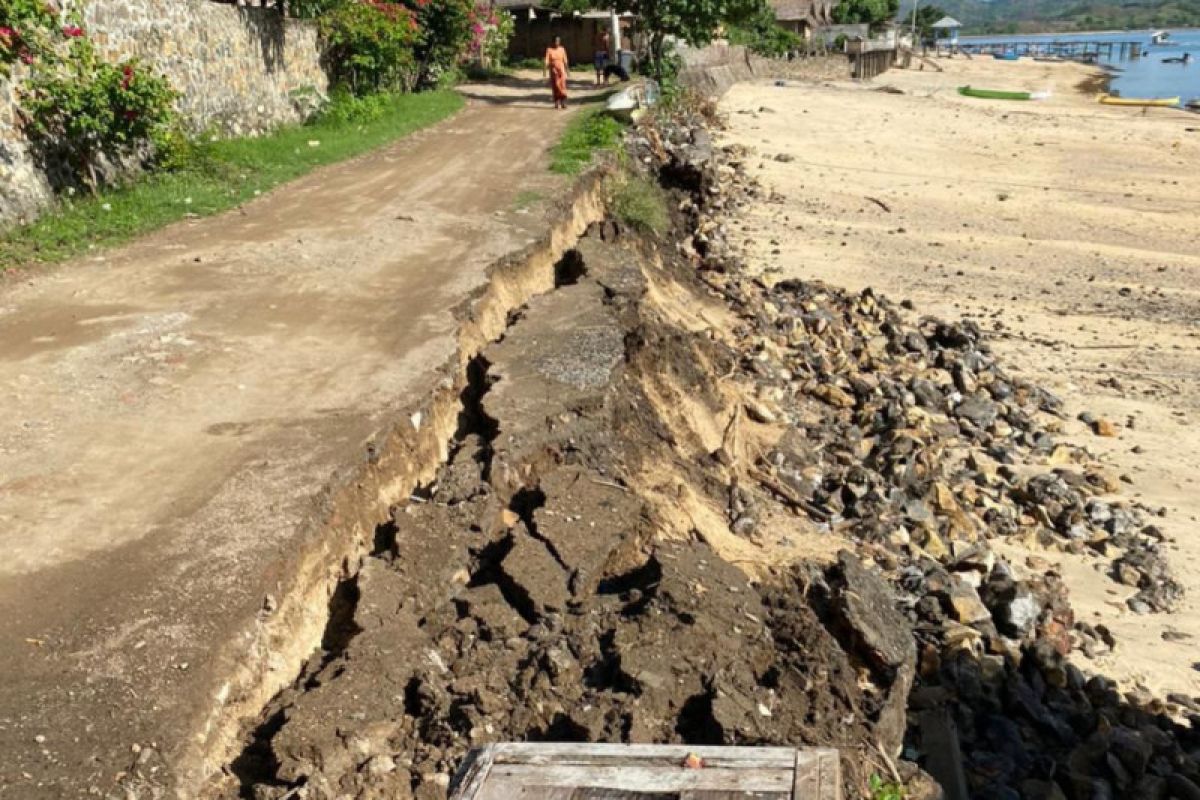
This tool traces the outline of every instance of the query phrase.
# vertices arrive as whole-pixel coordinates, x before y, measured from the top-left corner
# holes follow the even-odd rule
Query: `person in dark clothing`
[[[607,64],[604,68],[604,81],[607,85],[608,80],[613,77],[617,78],[622,82],[627,82],[631,79],[628,71],[623,68],[620,64]]]

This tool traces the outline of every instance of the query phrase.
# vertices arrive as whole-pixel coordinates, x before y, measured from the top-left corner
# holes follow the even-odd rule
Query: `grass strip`
[[[619,121],[606,114],[602,104],[578,111],[569,122],[560,140],[551,151],[551,171],[559,174],[577,175],[587,168],[596,152],[615,148],[621,139],[623,127]]]
[[[349,159],[433,124],[457,112],[465,104],[461,96],[451,90],[376,98],[368,115],[339,113],[337,106],[310,124],[286,126],[264,137],[205,141],[192,146],[177,169],[147,174],[127,185],[106,190],[97,195],[66,200],[31,224],[0,234],[0,271],[33,264],[57,262],[89,250],[118,244],[187,217],[212,215],[228,210],[318,167]]]

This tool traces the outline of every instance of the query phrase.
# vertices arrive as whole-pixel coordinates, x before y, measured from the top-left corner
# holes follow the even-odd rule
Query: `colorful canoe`
[[[1029,100],[1033,99],[1033,95],[1029,92],[1009,91],[978,89],[967,86],[958,87],[959,94],[965,96],[984,99],[1013,100]]]
[[[1174,107],[1180,104],[1181,98],[1177,96],[1168,98],[1128,98],[1115,96],[1107,94],[1103,94],[1099,96],[1099,102],[1103,104],[1121,106],[1154,107]]]

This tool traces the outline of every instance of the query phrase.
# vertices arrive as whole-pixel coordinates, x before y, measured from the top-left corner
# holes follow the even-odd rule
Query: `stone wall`
[[[734,84],[742,81],[768,79],[782,79],[824,81],[849,79],[851,75],[851,63],[844,54],[800,58],[790,61],[783,59],[769,59],[755,55],[742,46],[715,43],[703,48],[679,47],[679,53],[684,63],[679,79],[686,85],[709,94],[720,96]]]
[[[83,0],[84,26],[106,58],[137,57],[161,72],[182,95],[178,107],[188,126],[197,131],[214,128],[226,134],[254,135],[283,123],[299,121],[314,94],[327,90],[327,79],[321,67],[316,30],[310,23],[283,19],[271,9],[240,7],[203,0]],[[11,80],[0,78],[0,227],[31,220],[54,200],[51,187],[30,156],[18,122],[14,82],[19,83],[23,73],[16,71]]]

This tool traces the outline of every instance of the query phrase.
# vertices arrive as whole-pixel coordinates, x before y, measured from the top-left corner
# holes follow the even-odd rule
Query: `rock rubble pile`
[[[1046,390],[1005,373],[977,325],[914,317],[868,289],[856,294],[802,279],[774,281],[745,264],[732,232],[738,209],[749,202],[772,202],[744,170],[750,154],[738,147],[714,148],[705,118],[678,117],[632,145],[641,162],[657,165],[666,185],[689,190],[678,209],[692,235],[677,246],[711,290],[738,311],[742,322],[732,337],[750,387],[744,412],[759,423],[783,425],[786,431],[749,471],[763,490],[828,530],[850,538],[887,576],[914,633],[918,654],[917,687],[911,695],[907,754],[935,772],[950,797],[1029,798],[1195,797],[1200,778],[1194,749],[1200,740],[1175,720],[1191,716],[1196,700],[1174,695],[1166,705],[1139,693],[1123,695],[1104,677],[1087,677],[1066,658],[1074,649],[1093,657],[1119,646],[1105,626],[1076,621],[1062,578],[1049,567],[1053,551],[1092,554],[1107,561],[1114,581],[1139,590],[1125,602],[1133,613],[1170,611],[1183,592],[1166,564],[1163,533],[1146,519],[1156,512],[1115,496],[1123,481],[1082,449],[1060,440],[1062,402]],[[731,503],[732,529],[754,537],[753,502]],[[1000,543],[1018,545],[1026,552],[1025,579],[998,550]],[[949,743],[963,758],[945,758]]]

